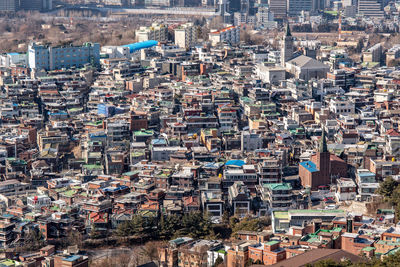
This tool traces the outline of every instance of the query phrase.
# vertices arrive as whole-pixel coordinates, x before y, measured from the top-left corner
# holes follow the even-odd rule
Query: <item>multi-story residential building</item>
[[[354,114],[355,110],[355,106],[354,103],[351,102],[346,99],[342,98],[332,98],[329,103],[329,111],[333,113],[338,115],[336,116],[343,115],[347,115]]]
[[[46,70],[55,70],[65,68],[78,67],[82,67],[86,64],[90,64],[98,66],[100,63],[100,44],[96,43],[86,43],[81,46],[63,46],[55,47],[40,45],[35,44],[37,43],[31,43],[28,47],[28,63],[30,68],[38,71],[43,69]]]
[[[54,259],[54,266],[71,267],[88,267],[89,265],[89,258],[88,256],[78,255],[70,255],[66,256],[55,256]]]
[[[400,58],[400,45],[398,44],[396,44],[387,51],[386,56],[386,65],[388,65],[392,63],[394,61]]]
[[[242,131],[241,136],[241,151],[245,152],[249,152],[262,148],[263,143],[262,138],[260,134],[252,133],[251,133],[247,131]]]
[[[210,32],[209,34],[209,38],[213,46],[214,45],[226,42],[230,44],[237,44],[240,40],[240,27],[238,26],[232,26],[225,28],[215,31]]]
[[[379,43],[369,48],[363,52],[363,62],[381,62],[382,58],[382,50],[383,48],[381,44]]]
[[[336,180],[337,184],[337,187],[335,195],[336,195],[336,199],[339,201],[343,201],[354,200],[356,197],[356,184],[352,179],[348,178],[340,178]]]
[[[224,201],[222,192],[220,191],[202,191],[201,195],[201,199],[202,205],[203,210],[207,212],[212,216],[213,220],[219,220],[223,214],[224,213],[225,205],[224,206],[225,201]]]
[[[225,191],[237,181],[241,181],[253,192],[255,191],[255,187],[257,183],[257,174],[254,165],[244,165],[240,167],[230,167],[224,170],[223,175],[222,186],[223,184],[223,190]]]
[[[261,188],[263,201],[268,205],[269,210],[288,210],[294,203],[292,188],[290,184],[286,183],[276,183],[274,184],[264,184]]]
[[[15,240],[15,234],[13,231],[15,227],[15,223],[8,220],[4,220],[0,222],[0,247],[4,249],[4,248],[8,248],[11,243]]]
[[[120,121],[111,122],[107,123],[107,128],[106,132],[107,136],[107,146],[127,146],[129,145],[130,137],[130,122],[126,120],[118,120]]]
[[[178,248],[187,244],[193,242],[193,239],[188,237],[179,237],[181,238],[174,239],[168,242],[168,244],[159,248],[158,249],[158,254],[160,265],[169,267],[178,266],[179,257]]]
[[[179,146],[167,147],[154,147],[154,145],[151,149],[151,157],[152,161],[169,161],[170,159],[170,155],[182,151],[186,152],[186,149],[183,148]]]
[[[20,182],[20,181],[12,179],[1,182],[0,183],[0,194],[5,195],[3,196],[8,196],[22,194],[26,194],[26,191],[30,189],[30,184]]]
[[[221,106],[223,107],[218,108],[217,112],[219,121],[220,131],[223,132],[229,131],[236,130],[237,120],[238,122],[237,115],[237,109],[233,107],[225,105]]]
[[[192,266],[205,267],[209,266],[208,263],[208,255],[207,251],[216,247],[221,247],[220,241],[204,240],[196,240],[198,241],[191,242],[185,245],[180,246],[178,249],[178,256],[179,258],[177,267],[187,267]]]
[[[274,22],[274,14],[271,10],[271,7],[270,7],[263,6],[259,7],[257,12],[256,15],[256,24],[258,27],[262,27],[269,28],[276,27],[276,22]]]
[[[383,181],[386,177],[390,176],[399,175],[400,173],[400,162],[398,161],[390,161],[382,159],[374,159],[370,158],[369,171],[376,175],[376,181]]]
[[[232,213],[236,215],[234,216],[244,217],[249,214],[250,214],[251,208],[251,200],[250,191],[241,180],[233,183],[233,185],[229,187],[228,192],[228,201],[231,208]]]
[[[358,195],[357,197],[362,201],[370,200],[376,193],[379,187],[379,183],[376,182],[376,175],[368,170],[366,169],[358,169],[356,172],[356,181],[358,188]]]
[[[49,207],[51,203],[51,199],[47,196],[46,195],[42,195],[38,196],[33,196],[27,197],[27,206],[33,209],[39,210],[43,207]]]
[[[198,36],[198,28],[191,23],[187,23],[181,25],[177,28],[174,30],[175,40],[175,44],[180,47],[188,49],[188,48],[192,47],[196,44]]]
[[[288,231],[291,226],[304,226],[306,222],[310,222],[314,220],[319,220],[323,222],[330,222],[336,217],[345,217],[345,211],[341,210],[322,210],[308,209],[306,210],[299,210],[277,211],[272,211],[272,229],[275,233],[284,230]]]
[[[161,42],[165,42],[168,41],[168,28],[166,25],[154,23],[149,27],[141,27],[135,32],[136,36],[138,42],[142,42],[146,41],[153,40]]]
[[[400,156],[400,133],[397,131],[393,129],[390,130],[385,133],[385,144],[386,142],[385,148],[385,152],[390,156],[397,158]]]
[[[336,69],[331,72],[327,73],[327,79],[333,83],[331,84],[335,87],[348,88],[354,85],[355,83],[354,75],[354,71],[349,71],[340,69]]]
[[[250,259],[254,262],[260,262],[265,265],[272,265],[277,263],[285,259],[286,259],[286,250],[282,248],[280,248],[280,242],[276,240],[271,240],[271,241],[264,243],[260,243],[253,245],[249,246],[249,259]]]
[[[263,186],[265,184],[275,183],[279,183],[281,182],[282,174],[282,165],[280,161],[280,160],[273,158],[267,158],[258,164],[259,185]]]

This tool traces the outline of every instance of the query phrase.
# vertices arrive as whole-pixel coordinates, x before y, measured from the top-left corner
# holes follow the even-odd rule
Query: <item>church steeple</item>
[[[293,58],[294,45],[293,44],[293,39],[290,28],[289,23],[286,24],[285,34],[282,39],[282,41],[281,46],[282,44],[281,51],[281,66],[285,68],[286,66],[286,62],[287,62]]]
[[[325,136],[325,132],[323,129],[322,134],[319,147],[319,152],[322,153],[328,152],[326,140]]]
[[[291,37],[292,36],[291,33],[290,27],[288,22],[286,25],[285,36],[287,37]]]

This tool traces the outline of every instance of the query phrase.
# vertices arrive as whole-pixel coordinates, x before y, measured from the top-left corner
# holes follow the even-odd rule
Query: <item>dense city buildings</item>
[[[317,264],[342,267],[367,266],[393,266],[400,255],[400,160],[400,72],[399,5],[394,1],[363,0],[324,1],[298,0],[274,1],[223,0],[219,1],[111,0],[19,1],[0,1],[0,137],[0,266],[113,266],[198,267],[301,266]]]

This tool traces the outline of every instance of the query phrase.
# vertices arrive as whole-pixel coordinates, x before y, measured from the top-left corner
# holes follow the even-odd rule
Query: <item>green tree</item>
[[[182,227],[179,231],[179,235],[184,236],[186,235],[195,238],[204,238],[211,234],[211,221],[208,215],[209,214],[203,214],[200,212],[193,212],[189,214],[185,214],[182,218]]]
[[[398,185],[398,183],[391,177],[387,177],[380,185],[378,192],[381,195],[387,200],[391,200],[392,196],[394,191]]]
[[[214,263],[213,267],[217,267],[222,264],[223,264],[224,260],[219,256],[218,256]]]
[[[101,237],[101,233],[98,230],[94,224],[92,224],[90,233],[89,235],[91,239],[97,239]]]
[[[40,231],[36,229],[30,229],[29,233],[27,235],[24,240],[24,244],[23,249],[26,251],[33,251],[37,250],[45,245],[45,242],[44,237]]]
[[[229,222],[230,216],[229,211],[227,210],[225,210],[222,217],[222,223],[226,225],[229,225],[230,221]]]
[[[163,240],[169,240],[181,226],[180,225],[181,217],[176,215],[163,216],[162,214],[158,226],[158,230],[159,238]]]

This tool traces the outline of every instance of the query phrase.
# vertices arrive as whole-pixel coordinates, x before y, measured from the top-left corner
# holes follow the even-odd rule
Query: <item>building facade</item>
[[[36,43],[31,43],[28,48],[28,61],[30,69],[39,70],[43,69],[46,70],[55,70],[65,68],[78,67],[82,67],[86,64],[99,65],[100,61],[100,44],[96,43],[86,43],[81,46],[67,46],[53,47],[34,44]]]

